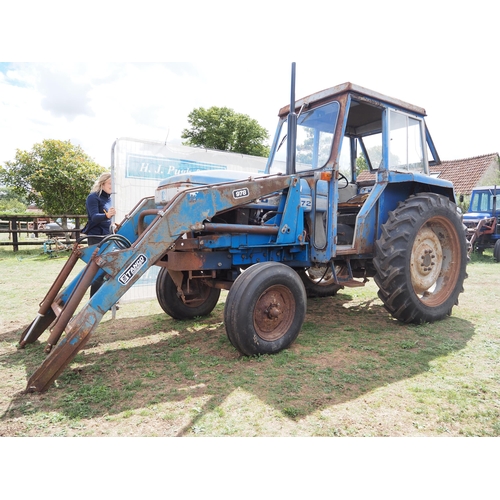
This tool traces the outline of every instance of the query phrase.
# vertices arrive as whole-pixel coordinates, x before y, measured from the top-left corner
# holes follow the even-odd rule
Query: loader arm
[[[154,209],[146,202],[125,218],[117,234],[107,238],[96,248],[90,247],[83,250],[83,260],[89,259],[87,265],[65,290],[57,295],[52,304],[48,305],[58,290],[49,293],[42,303],[39,314],[23,334],[21,342],[33,342],[49,325],[50,319],[57,316],[51,330],[50,353],[40,367],[32,374],[27,383],[26,392],[44,392],[85,345],[105,314],[137,281],[141,276],[174,246],[177,239],[185,233],[203,228],[203,222],[209,220],[218,212],[248,203],[259,198],[297,185],[299,179],[294,176],[277,175],[253,178],[188,189],[179,193],[164,207]],[[77,314],[73,315],[93,280],[101,273],[107,274],[104,283]],[[144,214],[154,218],[147,226],[144,222]],[[123,248],[123,242],[130,242],[129,248]],[[66,335],[58,342],[63,330]],[[61,274],[56,281],[62,281]]]

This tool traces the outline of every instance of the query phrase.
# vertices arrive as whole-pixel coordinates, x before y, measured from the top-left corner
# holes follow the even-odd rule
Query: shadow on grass
[[[210,316],[196,320],[180,322],[161,314],[138,318],[117,319],[102,323],[87,345],[47,392],[40,394],[22,394],[23,386],[13,395],[10,406],[0,419],[5,422],[25,414],[27,401],[32,411],[61,413],[70,419],[90,419],[138,409],[165,402],[181,402],[195,396],[204,397],[204,405],[177,434],[184,435],[205,415],[217,409],[235,390],[242,389],[291,419],[300,419],[319,409],[352,400],[372,390],[427,371],[432,360],[462,349],[474,334],[473,324],[453,316],[437,323],[417,326],[402,324],[392,319],[376,299],[353,304],[349,295],[339,294],[335,298],[309,299],[307,315],[300,336],[290,348],[277,354],[253,357],[241,356],[227,339],[223,323],[223,304],[219,304]],[[22,366],[26,372],[26,380],[44,360],[43,342],[38,342],[20,351],[12,349],[0,358],[0,363],[5,369]],[[6,342],[18,342],[18,331],[3,335]]]

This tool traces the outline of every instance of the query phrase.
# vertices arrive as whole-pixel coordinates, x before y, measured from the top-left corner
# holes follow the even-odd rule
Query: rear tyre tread
[[[400,202],[395,210],[390,212],[387,222],[382,226],[381,235],[375,244],[375,252],[374,265],[377,272],[374,279],[379,288],[378,295],[388,312],[397,319],[406,323],[433,322],[451,314],[452,307],[458,303],[458,296],[463,290],[463,281],[466,277],[467,250],[465,233],[462,222],[455,205],[447,197],[431,193],[412,195],[406,202]],[[457,259],[454,255],[451,274],[456,281],[450,285],[443,284],[441,288],[444,292],[442,301],[430,306],[418,297],[411,283],[410,256],[413,245],[419,232],[429,221],[445,224],[454,245],[452,248],[458,248],[460,254]],[[434,302],[442,300],[440,295]]]

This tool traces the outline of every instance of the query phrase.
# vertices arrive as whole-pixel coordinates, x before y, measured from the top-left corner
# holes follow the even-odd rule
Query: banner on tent
[[[203,149],[152,141],[146,141],[129,138],[120,138],[113,143],[111,168],[114,190],[112,195],[113,205],[116,209],[116,222],[120,222],[137,204],[143,198],[153,196],[160,180],[182,173],[200,170],[225,170],[246,171],[254,173],[263,173],[267,162],[266,158],[212,150]],[[153,265],[123,297],[121,301],[148,300],[156,297],[155,286],[158,268]]]

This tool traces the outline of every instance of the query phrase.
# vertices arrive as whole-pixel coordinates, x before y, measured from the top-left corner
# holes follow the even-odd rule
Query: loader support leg
[[[24,348],[26,344],[35,342],[39,337],[54,320],[56,316],[51,307],[60,290],[82,254],[78,244],[76,242],[73,247],[72,252],[60,272],[47,294],[41,303],[37,317],[23,332],[20,339],[19,348]]]
[[[40,336],[50,325],[55,319],[56,315],[52,309],[50,309],[44,314],[38,313],[36,317],[28,327],[26,328],[21,336],[21,340],[19,344],[19,349],[24,349],[27,343],[32,343],[36,341]]]
[[[45,392],[58,376],[75,357],[78,353],[87,343],[92,333],[98,325],[103,314],[87,306],[76,316],[64,338],[47,357],[40,367],[34,372],[28,381],[25,393],[38,392]]]
[[[53,326],[45,349],[45,353],[50,353],[53,347],[59,340],[65,328],[72,317],[76,309],[82,300],[88,288],[92,282],[99,269],[95,261],[95,254],[85,271],[85,272],[81,277],[79,282],[73,291]]]

